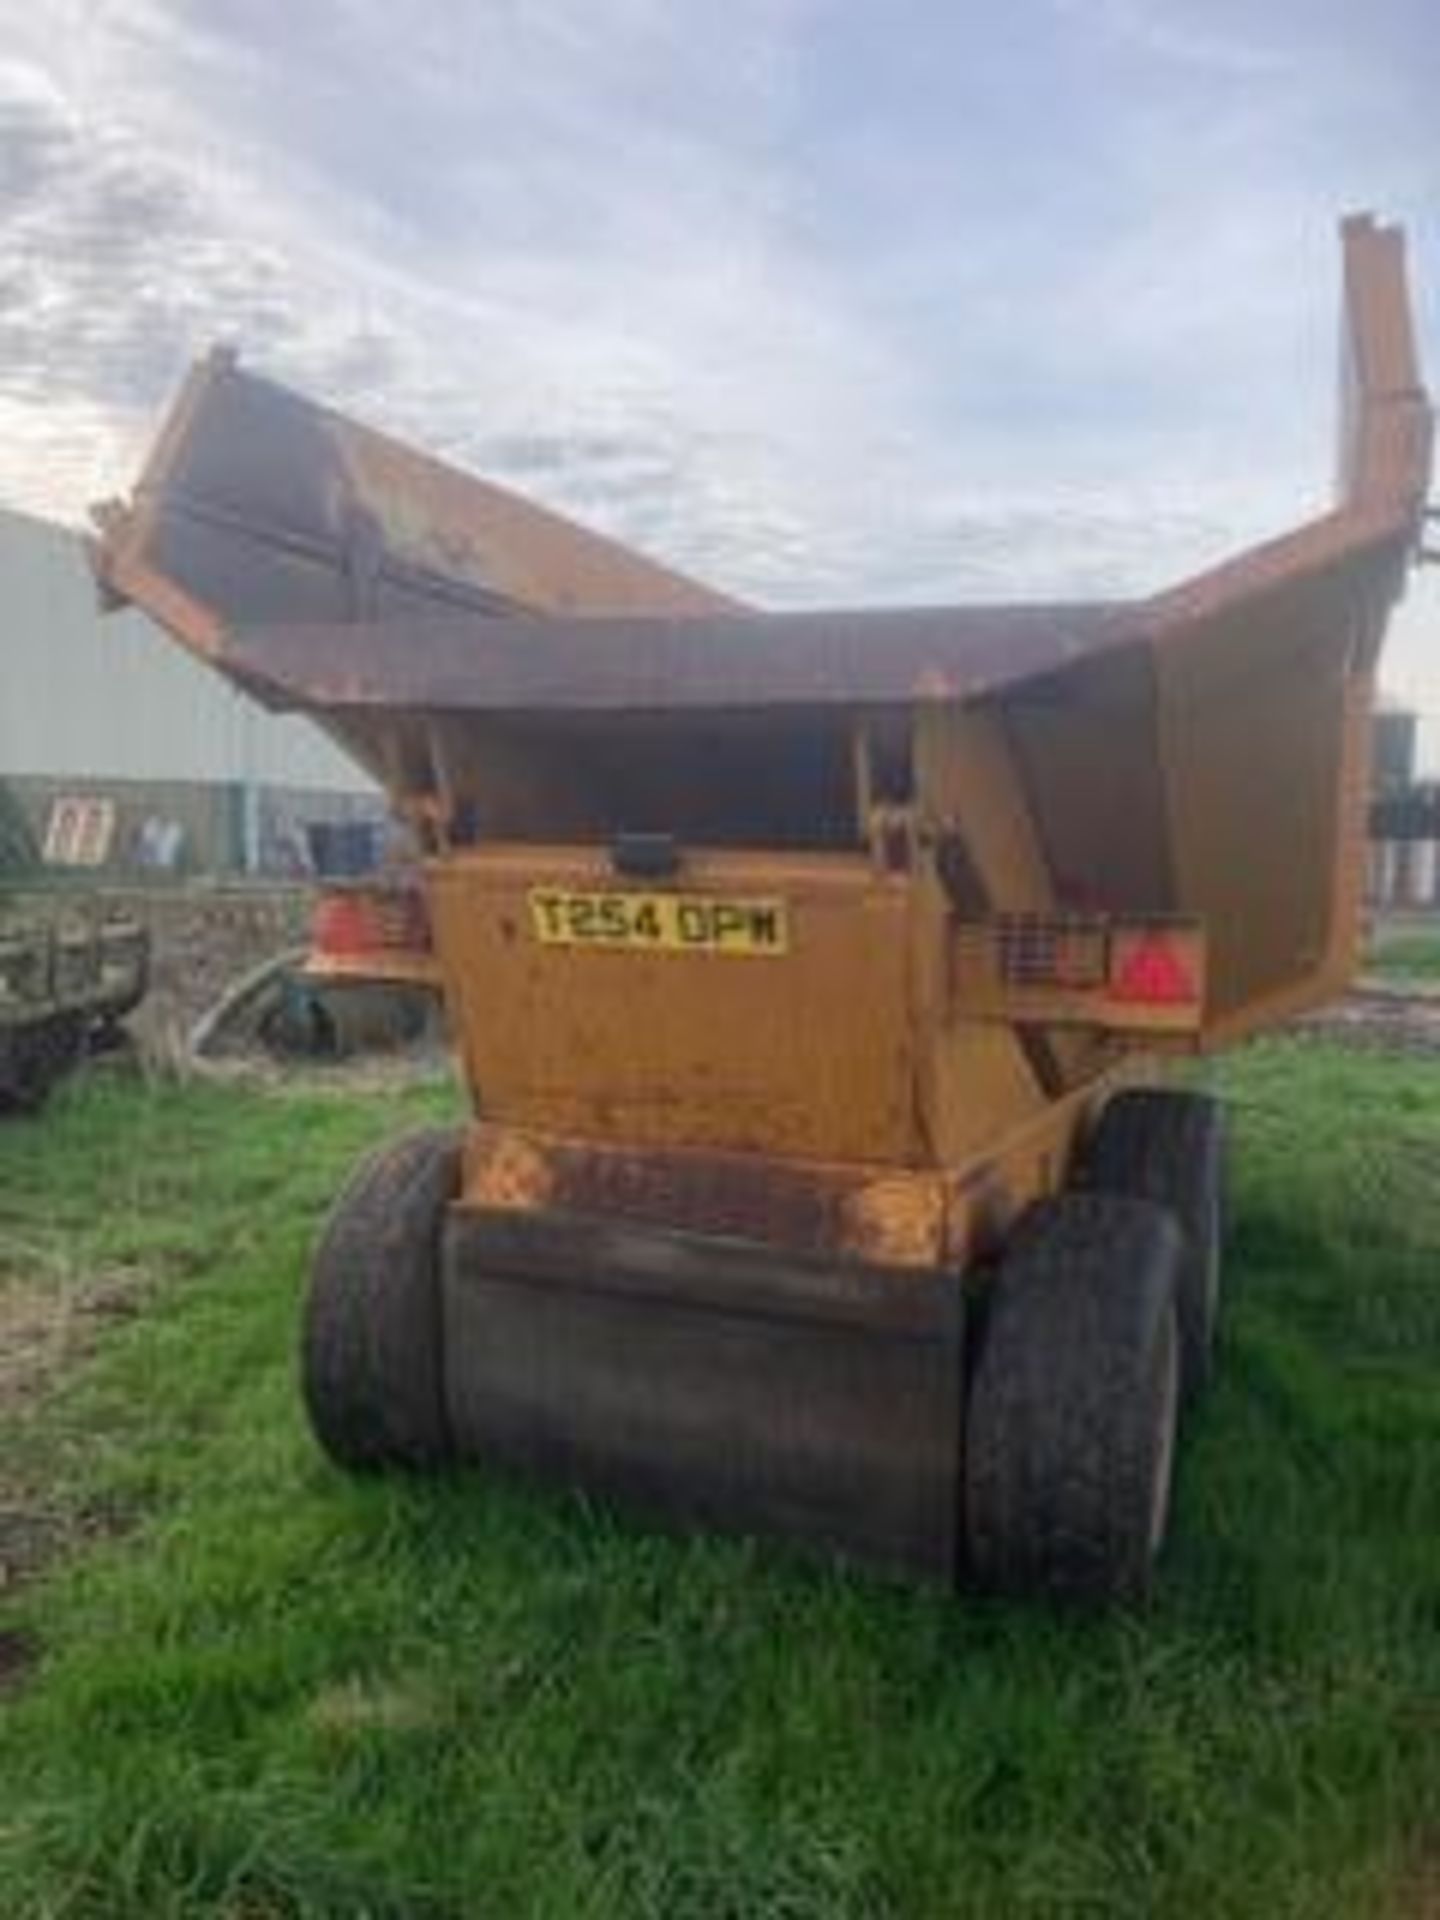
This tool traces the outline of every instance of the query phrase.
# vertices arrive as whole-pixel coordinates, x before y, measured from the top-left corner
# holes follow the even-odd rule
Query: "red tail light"
[[[333,894],[321,898],[315,906],[312,917],[312,939],[314,947],[319,953],[333,957],[347,957],[365,952],[372,944],[364,903],[357,895]]]
[[[1177,942],[1159,930],[1118,937],[1114,944],[1110,992],[1113,999],[1132,1004],[1159,1005],[1193,1004],[1199,998],[1198,982],[1187,957]]]
[[[428,951],[431,945],[428,920],[422,896],[415,889],[377,888],[336,891],[321,896],[312,912],[312,945],[317,954],[332,958],[351,958],[373,953]]]

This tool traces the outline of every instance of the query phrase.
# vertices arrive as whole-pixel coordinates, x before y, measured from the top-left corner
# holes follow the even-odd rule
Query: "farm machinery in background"
[[[149,981],[150,946],[148,933],[135,918],[90,896],[40,888],[33,884],[41,866],[41,849],[25,813],[4,781],[0,781],[0,1115],[36,1112],[57,1082],[90,1052],[117,1044],[122,1022],[143,1000]]]
[[[149,935],[131,916],[113,914],[83,902],[41,903],[32,898],[23,908],[0,915],[0,1114],[33,1112],[41,1106],[56,1083],[91,1052],[117,1043],[122,1022],[142,1002],[149,973]]]

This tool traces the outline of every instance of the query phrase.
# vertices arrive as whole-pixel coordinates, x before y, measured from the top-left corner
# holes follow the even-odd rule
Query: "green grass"
[[[1383,933],[1368,961],[1367,971],[1398,982],[1415,981],[1440,985],[1440,932],[1416,929]]]
[[[750,1544],[655,1535],[573,1499],[528,1494],[475,1475],[445,1483],[349,1482],[320,1461],[297,1415],[291,1350],[295,1300],[314,1224],[347,1161],[370,1138],[439,1110],[439,1094],[356,1100],[98,1083],[61,1099],[41,1123],[0,1132],[0,1275],[146,1274],[152,1290],[2,1436],[1,1466],[70,1515],[105,1517],[85,1544],[0,1601],[0,1626],[33,1634],[43,1657],[0,1717],[0,1913],[119,1920],[172,1916],[786,1916],[1324,1916],[1422,1913],[1440,1851],[1440,1076],[1430,1064],[1277,1043],[1233,1062],[1238,1185],[1221,1383],[1186,1438],[1175,1536],[1152,1613],[1087,1621],[853,1579]]]

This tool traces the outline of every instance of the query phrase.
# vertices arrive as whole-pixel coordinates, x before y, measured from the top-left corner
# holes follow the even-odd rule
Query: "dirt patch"
[[[12,1593],[28,1578],[60,1556],[73,1531],[62,1516],[47,1509],[41,1499],[31,1489],[7,1486],[0,1497],[0,1597]]]
[[[38,1279],[17,1275],[12,1264],[9,1274],[0,1266],[0,1431],[5,1435],[0,1460],[0,1595],[8,1592],[80,1542],[112,1535],[127,1526],[130,1517],[103,1506],[56,1505],[46,1489],[49,1475],[35,1445],[27,1442],[27,1413],[65,1368],[92,1348],[106,1326],[137,1313],[148,1282],[139,1273],[119,1272],[75,1282],[57,1273]]]
[[[280,1061],[262,1052],[234,1058],[192,1061],[189,1071],[193,1078],[240,1085],[260,1091],[284,1092],[302,1088],[307,1095],[329,1093],[346,1098],[393,1093],[455,1081],[457,1069],[448,1047],[439,1041],[427,1041],[402,1049],[324,1062]]]
[[[58,1559],[85,1546],[121,1537],[137,1522],[138,1511],[109,1500],[88,1502],[64,1507],[53,1504],[35,1477],[24,1479],[8,1466],[6,1480],[0,1487],[0,1597],[8,1594]]]
[[[390,1733],[431,1732],[451,1716],[449,1705],[433,1681],[424,1675],[378,1681],[353,1678],[325,1688],[312,1700],[307,1715],[310,1725],[323,1734],[341,1738],[375,1732]]]
[[[147,1282],[137,1273],[119,1272],[73,1284],[60,1276],[41,1281],[12,1278],[8,1282],[0,1269],[0,1416],[10,1415],[40,1394],[61,1368],[90,1349],[101,1326],[134,1315]]]
[[[1367,985],[1349,994],[1340,1003],[1294,1021],[1292,1031],[1365,1049],[1440,1056],[1440,992]]]
[[[1393,1901],[1385,1906],[1384,1913],[1396,1920],[1440,1920],[1440,1838],[1425,1840],[1416,1851],[1400,1877]]]
[[[20,1690],[39,1659],[41,1650],[39,1639],[24,1629],[16,1628],[0,1628],[0,1700]]]

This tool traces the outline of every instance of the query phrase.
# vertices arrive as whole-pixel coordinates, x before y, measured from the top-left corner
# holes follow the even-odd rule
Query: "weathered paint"
[[[1416,361],[1399,234],[1362,219],[1344,227],[1344,389],[1338,502],[1329,513],[1161,594],[1125,603],[763,615],[217,362],[197,372],[129,507],[107,519],[96,562],[111,589],[140,600],[247,689],[315,713],[383,779],[425,843],[436,957],[469,1082],[505,1149],[482,1181],[482,1193],[588,1194],[603,1212],[633,1188],[718,1221],[743,1191],[754,1229],[842,1250],[866,1244],[963,1258],[1030,1196],[1061,1183],[1084,1105],[1159,1038],[1216,1045],[1333,994],[1352,968],[1361,874],[1367,719],[1377,648],[1418,536],[1429,477],[1431,416]],[[764,958],[558,946],[536,939],[530,900],[536,887],[606,892],[631,886],[611,857],[617,836],[636,829],[675,836],[677,890],[784,903],[787,947]],[[1013,914],[1089,916],[1113,929],[1159,920],[1187,930],[1199,1002],[1145,1009],[1119,995],[1016,998],[1013,982],[979,981],[965,947]],[[681,1177],[666,1156],[704,1155],[711,1172]]]

